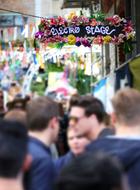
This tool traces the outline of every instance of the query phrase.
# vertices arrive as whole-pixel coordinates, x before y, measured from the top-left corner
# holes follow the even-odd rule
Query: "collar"
[[[49,147],[42,142],[38,139],[34,137],[29,136],[29,142],[32,142],[38,146],[39,146],[43,149],[48,153],[51,155],[51,152],[50,147]]]

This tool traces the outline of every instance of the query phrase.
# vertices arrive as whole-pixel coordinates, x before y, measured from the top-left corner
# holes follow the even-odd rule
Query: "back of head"
[[[47,97],[39,97],[29,101],[29,102],[27,106],[27,125],[28,123],[29,130],[34,131],[42,131],[47,128],[49,121],[54,117],[60,116],[59,115],[59,107],[57,103],[51,99]]]
[[[28,98],[14,98],[13,100],[8,102],[7,105],[8,111],[13,110],[11,109],[16,109],[25,110],[26,109],[26,105],[29,100]]]
[[[113,158],[101,153],[93,154],[94,153],[89,153],[78,157],[71,162],[68,166],[63,169],[57,182],[56,187],[57,190],[79,190],[77,189],[83,190],[87,190],[85,189],[92,190],[94,189],[99,190],[111,190],[115,189],[119,190],[123,190],[122,180],[123,174],[122,169],[118,161]]]
[[[12,121],[16,121],[20,122],[24,125],[26,126],[27,125],[26,112],[22,110],[18,109],[13,109],[9,111],[5,114],[4,119],[7,120]]]
[[[134,89],[126,88],[125,89],[119,90],[114,97],[113,96],[112,102],[117,119],[117,123],[118,122],[122,124],[126,124],[124,125],[131,126],[140,125],[140,92]]]
[[[79,100],[76,106],[78,106],[84,109],[85,111],[85,115],[87,116],[91,116],[89,115],[95,114],[95,115],[97,118],[99,122],[103,122],[106,115],[104,107],[101,101],[98,99],[92,96],[81,96],[79,99]]]
[[[0,163],[0,177],[5,178],[14,178],[18,176],[18,175],[21,171],[25,157],[27,153],[27,131],[25,127],[20,123],[12,121],[0,120]]]

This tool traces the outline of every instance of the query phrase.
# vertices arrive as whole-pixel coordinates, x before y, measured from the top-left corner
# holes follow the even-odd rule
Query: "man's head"
[[[60,174],[60,176],[57,181],[56,190],[87,190],[85,189],[92,190],[94,189],[99,190],[116,190],[114,189],[121,190],[128,190],[128,187],[124,177],[122,168],[117,160],[105,154],[101,153],[94,154],[92,153],[87,153],[85,154],[80,156],[72,160],[72,162],[64,168]]]
[[[17,109],[13,109],[9,111],[5,114],[4,119],[7,120],[12,121],[16,121],[21,122],[24,126],[25,124],[25,128],[27,126],[27,122],[26,113],[24,110]]]
[[[52,133],[51,132],[53,141],[55,141],[55,140],[57,137],[59,130],[59,108],[58,104],[51,99],[47,97],[39,97],[37,98],[32,100],[28,103],[27,108],[27,122],[29,129],[29,131],[34,132],[42,132],[47,129],[51,129]]]
[[[0,178],[15,178],[21,173],[25,160],[27,153],[27,132],[26,128],[20,123],[16,122],[1,120],[0,121]]]
[[[90,96],[83,96],[79,98],[79,100],[76,105],[71,108],[69,119],[69,125],[71,126],[75,126],[81,130],[81,133],[86,134],[91,133],[91,131],[96,130],[97,127],[99,130],[99,127],[104,121],[106,113],[105,112],[104,107],[101,101],[98,99],[94,97]]]
[[[140,92],[134,89],[126,88],[125,89],[119,90],[115,95],[112,100],[113,107],[114,109],[114,115],[111,116],[115,117],[114,121],[120,125],[129,126],[139,126],[140,124]]]

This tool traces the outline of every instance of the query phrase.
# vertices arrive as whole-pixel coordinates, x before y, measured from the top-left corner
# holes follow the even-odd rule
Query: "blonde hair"
[[[123,89],[118,91],[114,97],[112,98],[112,102],[117,119],[117,122],[125,124],[128,126],[140,125],[140,92],[134,89],[129,88],[125,88]]]

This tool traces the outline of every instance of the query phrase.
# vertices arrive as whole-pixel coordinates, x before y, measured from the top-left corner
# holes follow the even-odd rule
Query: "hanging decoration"
[[[112,43],[116,45],[124,44],[127,43],[127,45],[131,43],[135,36],[135,32],[132,25],[131,21],[124,18],[122,18],[117,15],[115,15],[111,17],[105,18],[105,16],[101,13],[99,15],[99,13],[89,18],[82,15],[80,16],[73,15],[73,16],[66,19],[62,17],[52,18],[47,19],[45,18],[42,19],[41,22],[38,27],[39,31],[35,33],[35,38],[39,40],[39,41],[48,45],[55,43],[57,47],[61,47],[66,44],[80,46],[80,45],[84,45],[86,47],[90,47],[92,43],[93,44],[100,44],[98,45]]]

